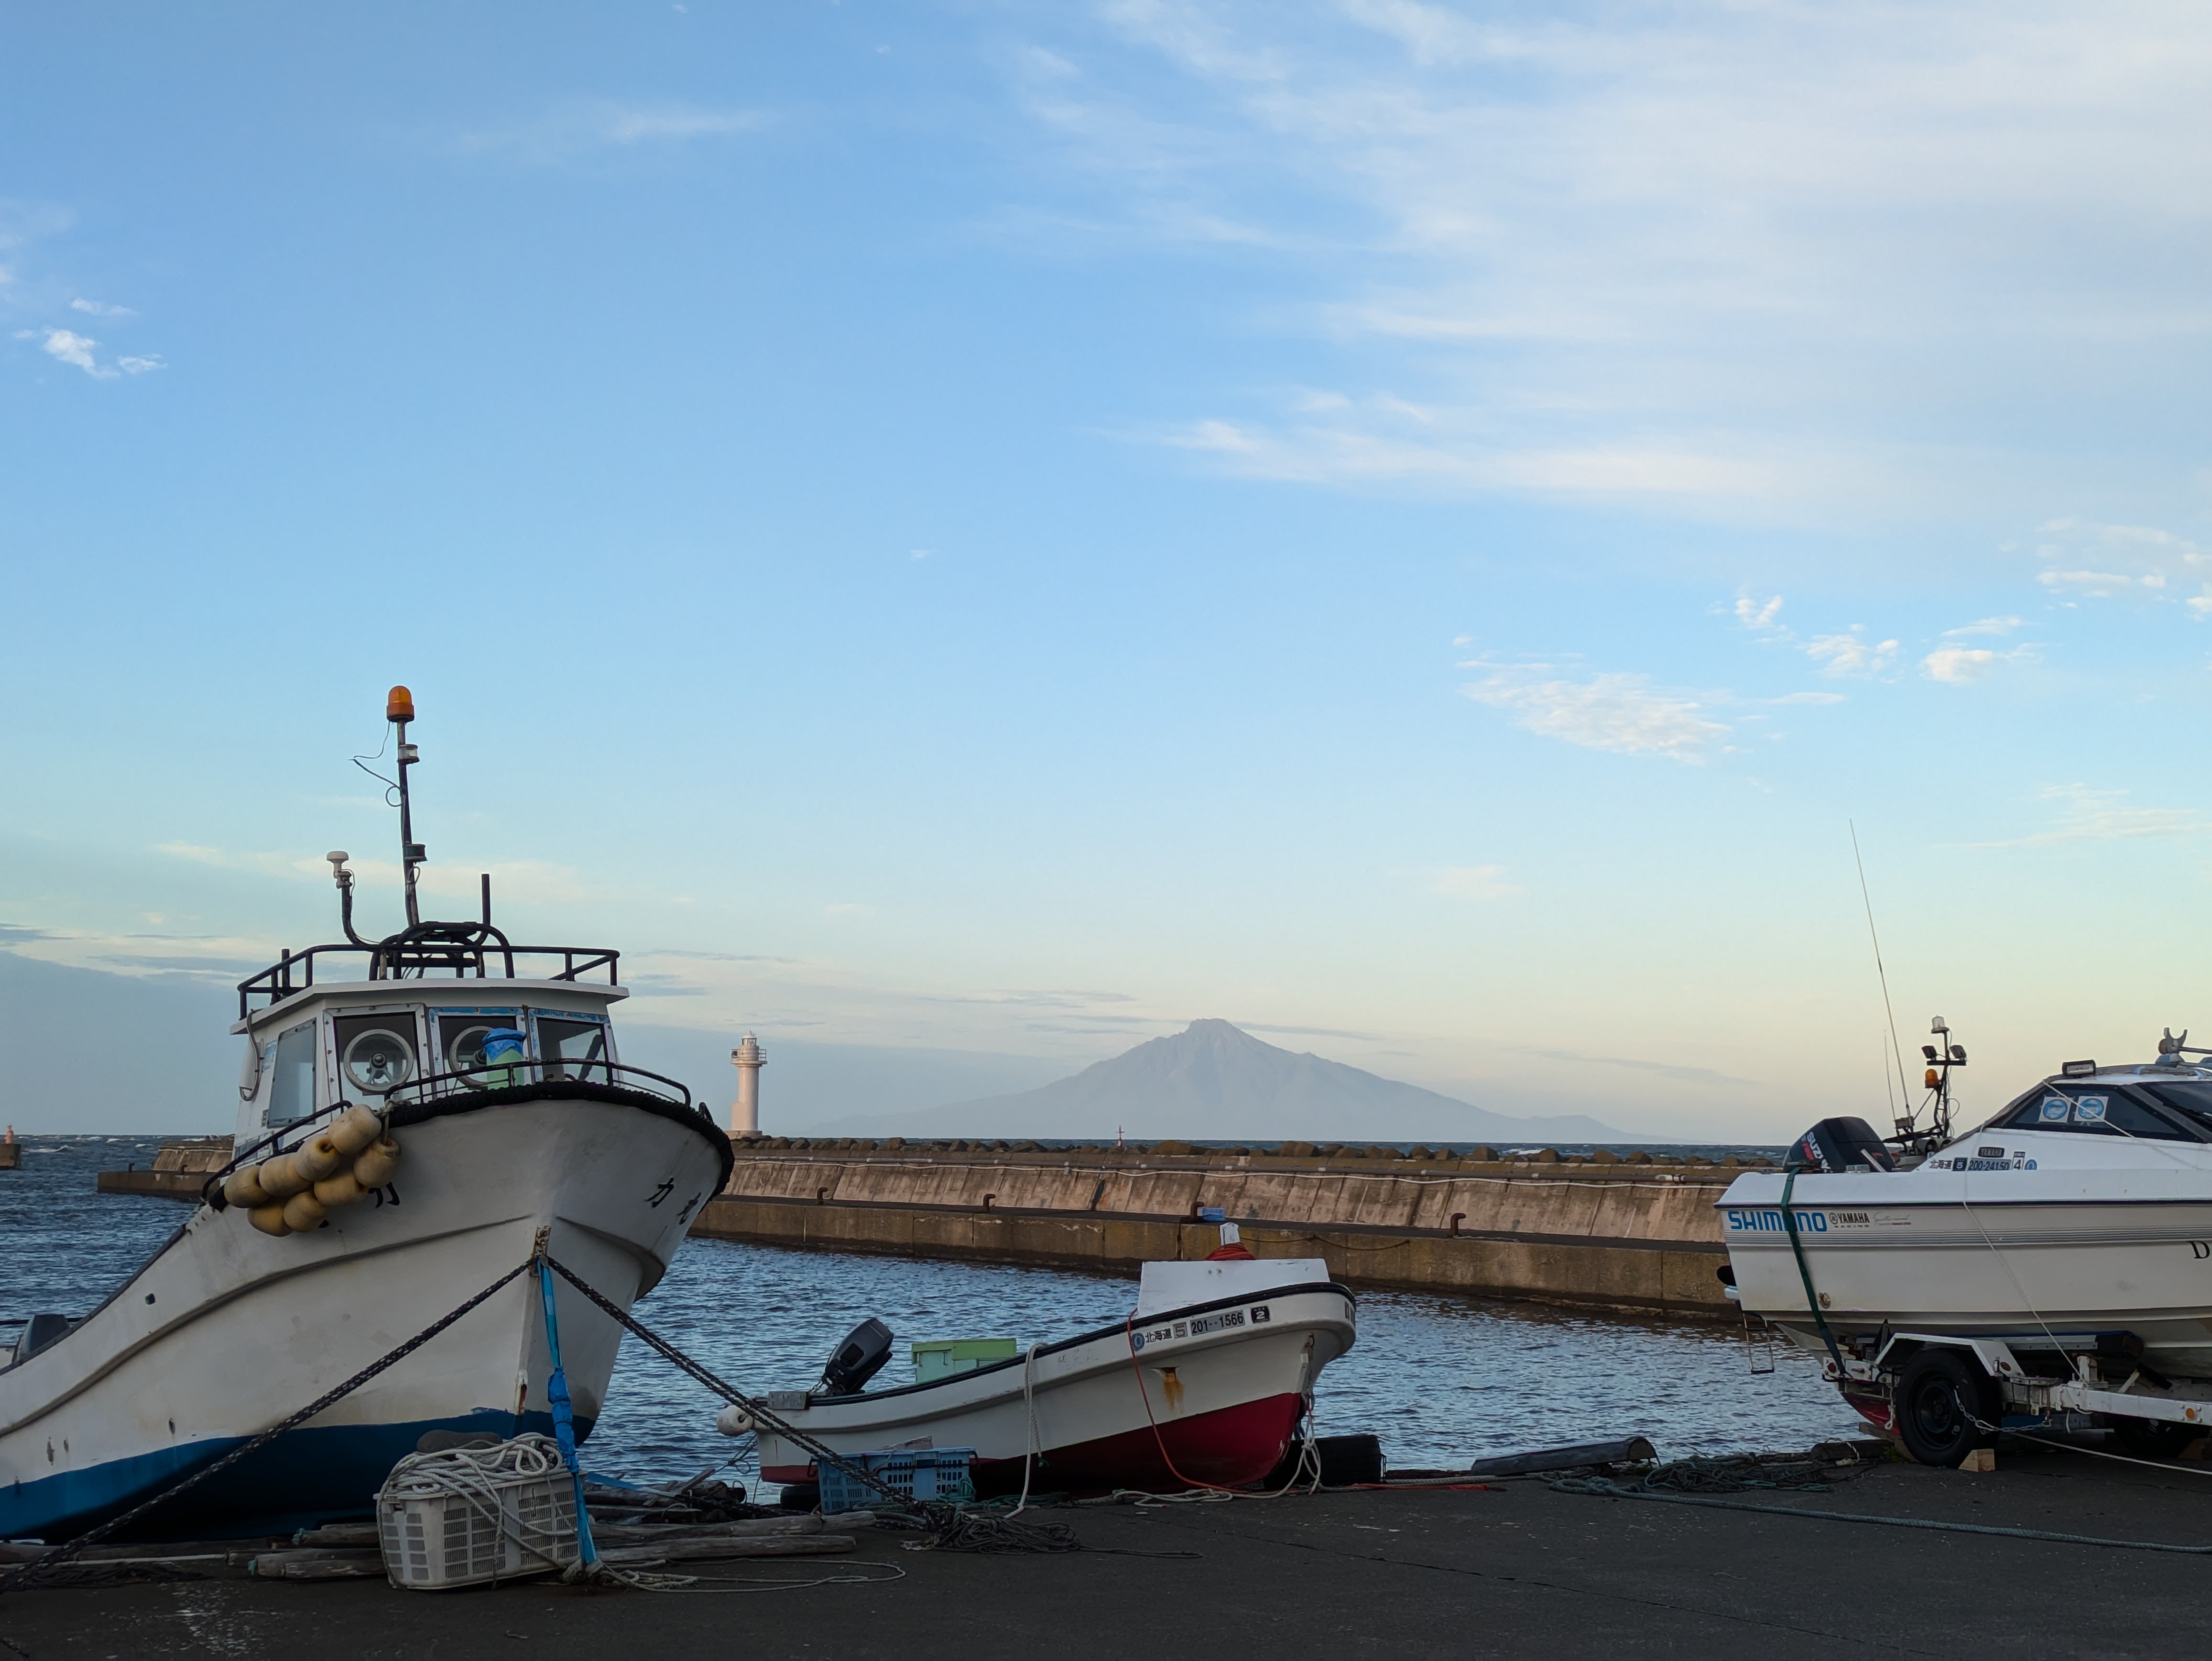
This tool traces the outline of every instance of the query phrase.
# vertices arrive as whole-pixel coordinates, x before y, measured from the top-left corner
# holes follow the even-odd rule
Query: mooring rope
[[[2182,1555],[2212,1555],[2212,1544],[2195,1545],[2115,1539],[2033,1529],[1817,1510],[1645,1490],[1600,1477],[1565,1477],[1549,1484],[1557,1492],[1599,1497],[1644,1500],[1775,1515],[1936,1531],[1972,1534],[2112,1548],[2134,1549]]]
[[[759,1399],[745,1395],[634,1317],[549,1255],[544,1262],[617,1323],[696,1381],[814,1457],[886,1498],[893,1510],[916,1515],[929,1535],[926,1540],[910,1543],[913,1548],[957,1551],[1066,1553],[1085,1548],[1066,1524],[1029,1522],[980,1515],[945,1502],[919,1500],[899,1492],[876,1473],[793,1426]]]

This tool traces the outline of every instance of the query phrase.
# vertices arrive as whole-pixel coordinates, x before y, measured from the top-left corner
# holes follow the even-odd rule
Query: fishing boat
[[[1022,1488],[1177,1490],[1194,1486],[1250,1487],[1276,1470],[1311,1423],[1315,1387],[1322,1368],[1351,1348],[1356,1335],[1355,1299],[1318,1259],[1254,1259],[1224,1225],[1224,1253],[1203,1261],[1144,1263],[1134,1310],[1113,1325],[1030,1348],[913,1384],[872,1390],[864,1388],[890,1358],[893,1334],[879,1322],[865,1323],[837,1347],[820,1383],[809,1390],[771,1393],[764,1404],[793,1430],[838,1454],[923,1449],[973,1449],[975,1488],[983,1495]],[[726,1434],[757,1433],[763,1480],[803,1487],[817,1475],[809,1451],[738,1407],[717,1420]]]
[[[34,1315],[0,1366],[0,1537],[63,1539],[121,1514],[314,1402],[529,1259],[542,1238],[551,1256],[624,1310],[662,1278],[698,1207],[727,1179],[728,1140],[682,1085],[620,1062],[610,1011],[624,995],[614,950],[515,946],[493,922],[488,875],[475,922],[422,919],[410,790],[411,695],[391,693],[406,927],[377,940],[356,931],[349,855],[331,853],[344,940],[284,954],[237,989],[243,1056],[232,1163],[177,1232],[88,1316]],[[375,1490],[400,1457],[470,1436],[550,1430],[550,1359],[538,1284],[521,1276],[319,1415],[211,1476],[144,1524],[207,1536],[272,1532],[369,1512]],[[587,1435],[605,1402],[621,1329],[565,1282],[556,1295],[562,1360],[578,1433]]]
[[[1910,1115],[1887,1141],[1859,1118],[1823,1120],[1795,1145],[1783,1170],[1740,1176],[1718,1202],[1735,1296],[1743,1307],[1818,1355],[1851,1405],[1926,1462],[1955,1463],[1998,1432],[2087,1413],[2144,1452],[2172,1451],[2212,1427],[2212,1065],[2169,1031],[2154,1062],[2118,1066],[2070,1062],[1966,1135],[1950,1135],[1949,1071],[1966,1059],[1958,1045],[1926,1046],[1936,1130],[1917,1134]]]

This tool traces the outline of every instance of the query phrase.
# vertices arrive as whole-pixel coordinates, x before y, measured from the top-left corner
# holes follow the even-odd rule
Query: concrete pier
[[[1986,1475],[1890,1463],[1821,1494],[1765,1492],[1729,1496],[1785,1514],[1573,1496],[1525,1479],[1481,1491],[1361,1491],[1244,1503],[1049,1511],[1094,1550],[1043,1557],[902,1551],[900,1535],[863,1529],[856,1553],[829,1561],[673,1564],[704,1578],[696,1593],[596,1591],[538,1581],[453,1594],[410,1594],[374,1579],[306,1584],[247,1579],[217,1565],[216,1579],[116,1588],[15,1591],[0,1601],[0,1632],[16,1652],[42,1661],[270,1654],[304,1646],[329,1661],[522,1656],[584,1661],[611,1654],[836,1656],[842,1661],[1032,1661],[1040,1655],[1144,1655],[1186,1650],[1228,1661],[1340,1661],[1356,1657],[1710,1658],[1713,1661],[1876,1657],[2186,1657],[2203,1652],[2206,1556],[1821,1519],[1829,1512],[2205,1548],[2211,1544],[2198,1475],[2063,1453],[2005,1454]],[[736,1596],[766,1582],[798,1583],[771,1596]]]

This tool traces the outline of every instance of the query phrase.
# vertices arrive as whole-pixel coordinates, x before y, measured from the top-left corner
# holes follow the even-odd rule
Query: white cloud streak
[[[2196,809],[2130,806],[2126,789],[2096,789],[2080,783],[2046,787],[2039,793],[2040,800],[2063,804],[2057,824],[2050,830],[2013,839],[1971,844],[1974,848],[2045,847],[2087,842],[2104,842],[2167,837],[2193,837],[2212,832],[2212,818]]]
[[[1472,492],[1567,490],[1808,509],[2014,501],[2019,482],[2114,477],[2106,421],[2186,397],[2174,362],[2205,356],[2212,319],[2199,275],[2212,258],[2212,218],[2187,210],[2212,164],[2201,88],[2212,76],[2212,12],[2177,0],[2118,0],[2092,13],[2056,0],[1934,0],[1837,8],[1697,0],[1666,7],[1474,8],[1395,0],[1115,0],[1102,33],[1047,13],[1038,44],[1011,58],[1023,106],[1097,204],[1080,234],[1241,243],[1305,272],[1304,297],[1253,322],[1362,354],[1332,410],[1204,408],[1166,435],[1226,472],[1316,484]],[[1986,435],[2021,393],[2016,367],[2041,343],[2039,392],[2077,411],[2075,429],[2034,455],[1996,451]],[[1432,411],[1429,427],[1409,426],[1395,403]],[[2193,460],[2175,441],[2174,478]]]
[[[2054,594],[2072,599],[2121,598],[2160,604],[2179,603],[2199,620],[2212,613],[2212,552],[2187,538],[2155,527],[2105,524],[2069,518],[2043,525],[2037,552],[2046,566],[2038,580]]]
[[[1625,754],[1656,754],[1689,764],[1701,763],[1729,737],[1731,727],[1705,714],[1704,703],[1690,695],[1653,687],[1646,676],[1602,672],[1585,679],[1569,678],[1548,664],[1504,666],[1477,659],[1460,665],[1462,669],[1486,671],[1484,678],[1463,686],[1465,695],[1480,703],[1509,712],[1525,730],[1580,746]]]
[[[641,106],[595,99],[573,104],[532,120],[502,128],[484,129],[461,135],[457,146],[464,153],[498,155],[532,162],[556,161],[590,154],[665,147],[756,131],[768,124],[768,113],[757,110],[708,109],[678,104]]]
[[[1505,867],[1498,864],[1471,867],[1443,867],[1435,873],[1431,885],[1435,892],[1465,901],[1483,903],[1516,896],[1522,891],[1519,886],[1505,880]]]

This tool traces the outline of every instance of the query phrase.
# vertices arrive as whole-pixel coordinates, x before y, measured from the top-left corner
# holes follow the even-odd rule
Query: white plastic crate
[[[396,1467],[378,1496],[377,1514],[382,1556],[391,1584],[406,1589],[441,1590],[556,1573],[578,1560],[574,1484],[550,1438],[530,1436],[483,1449],[458,1449],[412,1456]]]

